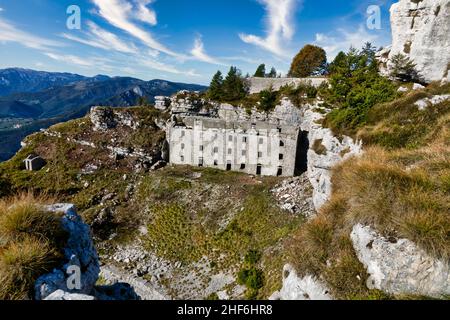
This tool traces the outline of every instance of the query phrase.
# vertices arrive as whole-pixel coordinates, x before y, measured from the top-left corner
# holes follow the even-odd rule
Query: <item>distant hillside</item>
[[[146,97],[149,102],[154,102],[154,96],[161,95],[170,95],[180,90],[205,90],[204,86],[188,84],[176,83],[160,80],[152,80],[147,82],[132,78],[117,77],[102,81],[85,80],[32,93],[17,93],[4,97],[0,97],[0,117],[22,117],[24,113],[29,117],[41,119],[60,116],[75,113],[83,116],[92,105],[128,106],[136,105],[140,97]],[[29,112],[24,112],[25,108]]]
[[[66,121],[84,116],[92,106],[97,105],[103,106],[124,107],[135,106],[143,96],[150,103],[154,101],[154,97],[160,95],[171,95],[181,90],[199,91],[206,90],[204,86],[192,84],[177,83],[161,80],[145,81],[133,78],[121,77],[110,78],[105,76],[98,76],[91,78],[65,73],[51,73],[20,69],[6,69],[0,71],[0,125],[0,162],[8,159],[19,149],[21,139],[30,134],[55,123]],[[2,92],[15,92],[2,97]]]
[[[110,77],[104,76],[98,76],[91,78],[75,74],[67,73],[59,73],[39,71],[17,68],[0,69],[0,96],[4,96],[21,92],[36,92],[50,88],[80,81],[96,81],[108,79]]]

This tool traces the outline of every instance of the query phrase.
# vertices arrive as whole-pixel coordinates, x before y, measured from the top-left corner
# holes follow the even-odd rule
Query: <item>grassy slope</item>
[[[367,289],[365,285],[367,274],[356,257],[349,238],[351,227],[357,222],[371,223],[388,236],[409,238],[435,256],[446,256],[449,252],[449,133],[448,102],[419,112],[413,103],[422,97],[449,92],[449,87],[432,86],[426,90],[411,93],[391,103],[377,106],[370,112],[368,124],[356,134],[364,140],[367,150],[360,159],[348,161],[335,169],[334,179],[335,191],[331,200],[314,220],[304,224],[302,218],[293,216],[276,208],[269,190],[279,180],[275,178],[255,179],[235,173],[184,167],[169,167],[154,173],[135,174],[129,163],[112,163],[103,151],[67,143],[66,137],[87,137],[82,133],[91,132],[90,125],[85,118],[57,126],[51,129],[63,133],[63,139],[46,137],[39,133],[29,139],[29,145],[10,161],[0,165],[0,175],[11,183],[13,190],[29,189],[57,196],[59,201],[70,201],[76,203],[87,222],[93,222],[103,208],[113,208],[113,220],[96,232],[99,239],[107,239],[112,234],[118,234],[104,249],[110,247],[115,243],[133,240],[139,226],[146,225],[149,232],[144,240],[148,249],[169,260],[191,263],[206,255],[218,271],[224,269],[238,271],[247,252],[255,249],[264,253],[259,267],[264,270],[265,284],[258,297],[268,297],[280,284],[281,270],[287,255],[301,273],[312,273],[323,277],[337,298],[391,298],[380,292]],[[50,165],[38,172],[21,171],[21,160],[29,153],[36,150],[45,155]],[[147,137],[159,137],[155,131],[122,134],[126,141],[139,144],[148,141]],[[92,175],[78,175],[85,164],[100,160],[105,163]],[[106,142],[112,137],[89,135],[89,139]],[[105,201],[101,198],[112,192],[113,198]],[[137,134],[139,139],[128,139],[130,134]]]
[[[414,104],[417,100],[437,94],[449,94],[450,86],[432,85],[425,90],[410,93],[392,102],[376,106],[370,111],[368,124],[359,130],[355,137],[363,140],[366,148],[364,155],[357,159],[351,159],[335,168],[333,178],[334,191],[331,200],[320,212],[317,217],[298,230],[290,249],[291,259],[301,274],[312,273],[322,277],[328,284],[336,297],[348,299],[371,298],[376,299],[389,297],[379,292],[368,290],[365,285],[367,275],[363,266],[357,259],[349,237],[352,226],[359,222],[373,225],[387,237],[398,237],[410,239],[433,256],[448,259],[450,253],[450,102],[445,102],[420,112]]]

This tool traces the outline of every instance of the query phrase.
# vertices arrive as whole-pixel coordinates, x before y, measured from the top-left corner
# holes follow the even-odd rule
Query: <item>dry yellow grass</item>
[[[59,264],[62,257],[62,249],[66,241],[66,234],[61,226],[60,218],[57,214],[45,211],[43,205],[48,199],[35,197],[30,193],[25,193],[14,197],[0,200],[0,299],[25,299],[32,298],[34,283],[39,276],[50,271]]]
[[[445,102],[421,112],[413,105],[415,101],[426,96],[450,92],[450,86],[441,87],[433,85],[423,92],[415,92],[394,102],[375,107],[370,116],[369,124],[360,130],[358,137],[362,139],[366,146],[364,155],[358,158],[349,159],[333,169],[333,193],[329,202],[321,209],[316,218],[310,221],[300,228],[290,246],[291,260],[302,275],[313,274],[326,281],[336,299],[379,299],[392,298],[378,291],[368,290],[365,284],[367,276],[364,266],[358,261],[352,246],[349,236],[353,226],[358,223],[370,225],[387,237],[406,238],[412,241],[431,255],[447,260],[450,256],[450,121],[449,102]]]

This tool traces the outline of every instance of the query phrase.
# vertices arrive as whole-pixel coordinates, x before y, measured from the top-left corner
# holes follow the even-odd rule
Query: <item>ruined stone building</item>
[[[46,165],[46,161],[42,158],[39,156],[32,154],[31,154],[24,160],[25,168],[26,170],[31,171],[37,171],[41,169]]]
[[[213,118],[193,116],[184,118],[181,124],[174,122],[169,130],[170,164],[218,168],[224,170],[240,171],[249,174],[272,176],[293,176],[306,169],[302,160],[307,154],[301,154],[302,148],[298,145],[301,140],[300,128],[293,126],[279,125],[263,121],[231,121],[221,118]]]

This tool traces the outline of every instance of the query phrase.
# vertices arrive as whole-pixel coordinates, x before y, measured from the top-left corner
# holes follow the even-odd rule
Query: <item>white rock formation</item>
[[[416,91],[414,90],[420,90],[426,88],[422,85],[417,83],[414,83],[412,89],[412,90]]]
[[[362,145],[361,141],[355,142],[351,137],[345,136],[339,139],[334,135],[330,129],[322,127],[320,121],[325,115],[316,109],[321,106],[316,104],[304,106],[303,115],[300,125],[302,130],[309,132],[308,137],[310,148],[308,151],[308,168],[307,175],[313,187],[313,200],[316,211],[328,201],[332,193],[331,172],[332,168],[349,157],[361,155],[362,151]],[[318,155],[312,147],[316,140],[321,140],[322,145],[326,148],[326,153]]]
[[[70,300],[81,301],[85,300],[86,301],[90,301],[95,300],[94,296],[85,295],[83,294],[69,293],[62,290],[57,290],[45,298],[44,300],[59,300],[57,301],[66,300]]]
[[[389,60],[396,54],[401,53],[412,59],[417,65],[417,70],[425,82],[440,81],[444,78],[450,80],[449,68],[450,64],[450,0],[401,0],[391,6],[391,25],[393,41],[389,56]],[[389,70],[392,67],[387,60],[387,66]],[[386,57],[386,51],[383,56]]]
[[[332,296],[330,295],[329,291],[323,283],[317,279],[309,275],[303,278],[299,278],[294,268],[290,265],[285,265],[283,272],[283,286],[281,290],[274,293],[269,299],[272,300],[332,300]]]
[[[431,98],[426,98],[418,100],[415,104],[418,108],[420,111],[424,110],[430,106],[434,106],[443,102],[450,100],[450,94],[446,94],[448,95],[438,95],[434,96]]]
[[[68,235],[67,245],[64,250],[64,255],[67,262],[60,268],[55,269],[50,273],[42,276],[35,282],[35,299],[42,300],[46,298],[55,291],[62,290],[66,292],[82,294],[88,295],[92,293],[100,271],[98,256],[92,238],[89,226],[83,222],[81,218],[77,213],[74,205],[70,204],[57,204],[46,208],[52,212],[63,212],[62,227],[67,231]],[[68,280],[71,274],[67,274],[67,268],[75,266],[81,270],[80,286],[80,290],[69,290],[68,285]]]
[[[106,107],[92,107],[89,114],[89,118],[94,126],[93,131],[104,131],[120,126],[129,127],[134,130],[139,128],[140,124],[133,116],[129,111],[124,111]]]
[[[368,289],[375,288],[393,294],[410,294],[430,296],[439,298],[443,295],[450,295],[450,262],[447,260],[440,260],[431,256],[419,248],[412,242],[406,239],[399,239],[394,242],[387,239],[381,236],[370,227],[364,226],[359,224],[353,227],[351,235],[352,242],[359,259],[365,266],[370,276],[367,282]]]

